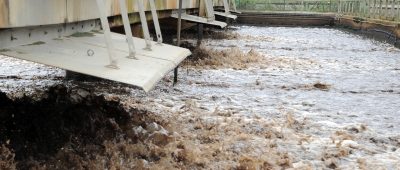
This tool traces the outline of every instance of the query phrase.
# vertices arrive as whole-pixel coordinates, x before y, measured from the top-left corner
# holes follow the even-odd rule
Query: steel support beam
[[[114,69],[118,69],[117,62],[115,58],[114,44],[113,43],[111,39],[111,33],[108,20],[106,14],[106,8],[103,0],[97,0],[98,9],[100,14],[100,18],[103,30],[104,30],[104,35],[108,53],[110,64],[106,66],[106,67]]]
[[[150,51],[152,50],[152,46],[151,41],[152,41],[150,35],[147,21],[146,16],[144,9],[144,5],[143,0],[137,0],[137,5],[139,10],[140,18],[142,27],[143,35],[144,33],[144,38],[146,41],[146,47],[143,49]]]
[[[157,42],[158,45],[161,45],[163,41],[163,39],[160,26],[157,12],[154,0],[149,0],[151,8],[152,16],[155,29],[156,30]]]
[[[126,0],[119,0],[120,4],[121,14],[123,21],[124,28],[126,36],[127,42],[128,42],[129,54],[128,58],[132,59],[136,59],[135,54],[136,56],[136,52],[133,39],[132,30],[131,28],[129,19],[126,4]]]

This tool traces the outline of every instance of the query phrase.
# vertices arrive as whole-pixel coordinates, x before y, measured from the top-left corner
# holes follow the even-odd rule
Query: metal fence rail
[[[361,1],[340,1],[338,11],[338,13],[349,15],[357,16],[367,18],[386,20],[393,21],[400,21],[400,0],[363,0]]]
[[[338,7],[338,3],[337,1],[329,0],[323,0],[325,1],[317,0],[251,0],[253,1],[247,0],[240,0],[236,2],[239,4],[238,7],[243,10],[256,10],[279,11],[296,11],[319,12],[335,12]]]
[[[400,0],[236,0],[239,9],[244,10],[269,11],[285,11],[308,12],[337,13],[339,14],[355,16],[359,17],[376,19],[392,21],[400,21]]]

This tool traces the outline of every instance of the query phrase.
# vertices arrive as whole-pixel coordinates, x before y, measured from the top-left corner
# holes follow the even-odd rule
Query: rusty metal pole
[[[197,29],[198,33],[197,38],[197,46],[199,47],[201,44],[203,38],[203,34],[204,26],[203,24],[199,23],[197,27],[199,27]]]
[[[181,26],[182,21],[181,16],[182,18],[182,0],[179,0],[178,18],[177,33],[177,46],[180,47],[181,43],[181,32],[182,24]],[[175,85],[178,81],[178,68],[179,66],[175,68],[174,73],[174,80],[173,84]]]

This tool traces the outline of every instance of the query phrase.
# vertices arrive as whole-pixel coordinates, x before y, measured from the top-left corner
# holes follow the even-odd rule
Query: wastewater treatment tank
[[[215,7],[215,11],[202,11],[216,14],[211,17],[197,15],[196,11],[186,8],[180,19],[194,23],[209,24],[203,30],[195,26],[182,31],[182,46],[191,50],[192,55],[186,58],[178,71],[179,82],[173,86],[173,72],[165,73],[152,90],[142,90],[125,83],[113,81],[65,81],[63,69],[20,60],[18,56],[36,57],[47,56],[42,62],[50,61],[71,66],[66,60],[81,62],[80,58],[69,58],[55,61],[50,58],[51,54],[73,54],[88,60],[101,58],[101,64],[92,63],[98,68],[109,70],[125,70],[124,65],[148,57],[158,61],[158,56],[146,55],[161,49],[169,46],[165,44],[159,45],[160,39],[133,38],[133,47],[125,35],[110,33],[111,43],[114,49],[116,62],[112,62],[107,46],[106,30],[100,31],[104,22],[94,19],[93,30],[42,40],[14,46],[21,38],[54,34],[50,31],[31,32],[23,26],[21,35],[15,27],[5,39],[9,46],[0,52],[6,54],[14,54],[16,58],[0,55],[0,169],[219,169],[400,169],[400,129],[399,125],[400,91],[400,51],[396,46],[392,35],[396,30],[396,24],[387,24],[379,27],[370,20],[361,21],[353,16],[330,14],[296,14],[248,12],[239,13]],[[155,1],[156,8],[168,2],[171,9],[158,11],[159,18],[167,17],[168,21],[176,21],[179,16],[176,10],[178,1]],[[381,39],[374,39],[364,34],[369,28],[386,30]],[[124,29],[123,16],[116,14],[119,18],[109,17],[110,28],[117,24]],[[237,15],[237,22],[224,29],[227,24],[216,18],[234,19],[233,13]],[[303,4],[319,7],[330,3],[304,1]],[[343,8],[356,7],[359,2],[344,1]],[[129,13],[128,20],[141,20],[139,13]],[[143,11],[151,12],[151,2],[143,1]],[[138,2],[126,1],[127,11]],[[197,46],[199,32],[203,33],[201,45]],[[300,26],[300,23],[318,23],[322,25]],[[121,8],[114,4],[106,13]],[[73,30],[81,29],[82,25],[73,25]],[[296,7],[302,2],[287,2]],[[272,25],[285,23],[285,19],[293,25]],[[158,64],[164,68],[167,58]],[[284,2],[268,1],[281,6]],[[63,24],[62,29],[68,28],[72,30],[68,24]],[[213,1],[203,2],[202,8]],[[160,28],[166,27],[160,19]],[[92,26],[89,21],[83,28]],[[149,46],[153,51],[142,50]],[[103,55],[98,57],[99,49]]]

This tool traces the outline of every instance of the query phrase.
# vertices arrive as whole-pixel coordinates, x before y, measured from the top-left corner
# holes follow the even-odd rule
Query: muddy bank
[[[119,158],[114,158],[116,153],[120,150],[135,149],[140,146],[143,151],[139,152],[130,150],[128,154],[134,155],[131,161],[138,161],[143,158],[152,159],[160,159],[155,155],[151,155],[151,150],[141,143],[146,139],[135,131],[139,127],[143,127],[143,131],[152,129],[153,133],[146,137],[147,143],[164,145],[170,135],[165,129],[160,133],[162,126],[157,124],[151,113],[133,108],[123,106],[117,98],[106,98],[101,95],[94,95],[90,90],[77,88],[73,89],[61,85],[52,87],[40,97],[33,98],[27,97],[9,99],[6,94],[0,92],[0,147],[1,154],[0,167],[6,168],[29,169],[72,169],[109,169],[121,167],[134,168],[137,164],[128,164],[120,165]]]

